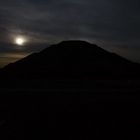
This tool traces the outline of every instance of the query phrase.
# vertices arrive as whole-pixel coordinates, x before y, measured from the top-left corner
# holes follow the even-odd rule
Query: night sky
[[[63,40],[76,39],[85,40],[98,45],[105,49],[115,52],[136,62],[140,62],[140,1],[136,0],[132,1],[133,0],[0,0],[0,67],[23,57],[29,54],[40,50],[46,47],[50,44],[54,44]],[[17,37],[21,37],[26,40],[25,44],[21,46],[16,45],[14,41]]]

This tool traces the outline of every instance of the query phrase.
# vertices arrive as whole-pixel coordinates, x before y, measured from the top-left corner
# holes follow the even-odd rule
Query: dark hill
[[[132,137],[132,139],[137,139],[134,137],[139,136],[138,126],[140,121],[139,108],[140,110],[140,80],[129,80],[133,78],[139,78],[139,65],[131,62],[113,53],[108,52],[96,45],[81,41],[66,41],[55,45],[53,45],[38,53],[33,54],[15,63],[10,64],[1,70],[0,81],[0,136],[1,140],[18,139],[24,140],[33,139],[56,139],[60,138],[61,140],[66,139],[73,140],[77,139],[81,140],[86,139],[88,140],[95,139],[99,140],[104,138],[117,140],[121,137],[125,139]]]
[[[7,65],[6,67],[1,70],[1,77],[6,78],[12,78],[37,79],[91,79],[114,79],[118,78],[120,79],[124,78],[137,77],[138,69],[139,69],[139,65],[131,62],[113,53],[108,52],[101,48],[96,45],[83,41],[64,41],[58,44],[54,45],[53,45],[38,53],[36,53],[32,54],[27,57],[20,60],[12,64]]]

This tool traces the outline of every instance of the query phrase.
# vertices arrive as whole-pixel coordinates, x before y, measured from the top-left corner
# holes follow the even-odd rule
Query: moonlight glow
[[[25,38],[21,37],[16,37],[15,40],[15,44],[20,46],[24,45],[26,41]]]

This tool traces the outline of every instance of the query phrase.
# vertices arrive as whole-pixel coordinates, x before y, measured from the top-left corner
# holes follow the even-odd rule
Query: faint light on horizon
[[[31,54],[29,53],[9,53],[1,54],[0,52],[0,68],[1,68],[9,64],[9,63],[13,63]]]

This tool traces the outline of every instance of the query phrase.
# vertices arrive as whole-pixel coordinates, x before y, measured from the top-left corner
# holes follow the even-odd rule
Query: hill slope
[[[35,53],[12,64],[7,65],[6,67],[1,70],[1,77],[13,78],[36,79],[90,79],[109,79],[120,78],[118,79],[124,78],[137,77],[139,67],[140,66],[127,60],[113,53],[108,52],[101,48],[96,45],[83,41],[64,41],[58,44],[54,45],[53,45],[38,53]]]

